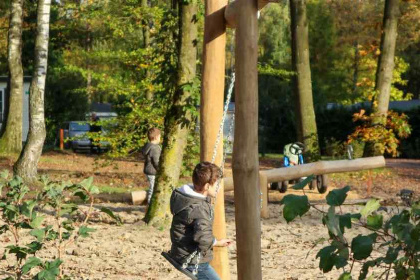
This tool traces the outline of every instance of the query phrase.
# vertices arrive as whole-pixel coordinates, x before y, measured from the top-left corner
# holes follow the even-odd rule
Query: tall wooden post
[[[258,147],[258,96],[257,49],[258,33],[257,10],[257,0],[238,0],[235,61],[236,65],[235,104],[235,138],[233,152],[233,174],[235,198],[235,210],[237,253],[237,268],[239,280],[249,279],[254,280],[262,279],[261,262],[261,248],[260,201]]]
[[[227,0],[206,0],[203,55],[203,65],[202,88],[200,116],[201,161],[211,161],[221,120],[222,120],[223,110],[225,67],[226,28],[225,24],[223,7],[227,5]],[[214,234],[217,239],[226,238],[226,229],[224,205],[224,191],[222,185],[218,194],[215,207],[215,217],[213,229]],[[227,248],[223,247],[216,247],[214,250],[214,258],[211,264],[219,275],[221,279],[226,280],[230,279],[228,256]],[[215,163],[220,166],[222,161],[223,145],[223,140],[221,138]]]
[[[59,145],[61,151],[62,150],[64,149],[64,130],[62,129],[60,129],[60,141]]]

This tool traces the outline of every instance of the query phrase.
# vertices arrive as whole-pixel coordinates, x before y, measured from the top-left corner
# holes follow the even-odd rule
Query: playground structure
[[[215,209],[215,217],[213,230],[214,236],[218,239],[226,238],[226,232],[224,204],[224,191],[234,190],[235,196],[235,212],[238,279],[242,280],[246,279],[255,280],[262,279],[261,260],[261,230],[260,219],[268,216],[268,183],[273,182],[288,180],[313,174],[318,175],[330,173],[355,171],[386,166],[383,157],[379,157],[329,162],[319,162],[279,169],[259,171],[258,144],[258,74],[257,69],[258,45],[258,25],[257,18],[258,10],[264,7],[269,1],[243,0],[237,0],[229,4],[224,0],[206,0],[203,55],[203,63],[200,119],[201,161],[212,161],[213,152],[223,114],[225,71],[226,27],[236,28],[235,37],[235,72],[236,76],[235,85],[235,137],[232,162],[233,178],[225,178],[218,193]],[[215,247],[212,265],[223,280],[230,280],[228,252],[226,247]],[[217,154],[214,163],[221,166],[223,158],[223,145],[218,145]],[[136,192],[132,194],[134,202],[138,202],[145,198],[145,192]]]

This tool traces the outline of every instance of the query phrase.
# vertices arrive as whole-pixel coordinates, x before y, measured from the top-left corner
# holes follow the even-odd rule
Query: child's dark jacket
[[[215,239],[212,232],[213,218],[213,210],[208,197],[197,197],[192,190],[192,186],[186,185],[173,191],[170,202],[170,207],[173,218],[170,232],[172,244],[170,253],[172,257],[182,264],[192,253],[198,249],[201,253],[200,263],[210,262],[213,257],[213,247]],[[196,264],[198,259],[194,258],[190,264]]]
[[[143,172],[147,175],[156,175],[159,163],[159,160],[161,152],[161,148],[158,144],[154,144],[150,142],[149,142],[145,144],[146,145],[142,148],[142,152],[145,158],[144,168]]]

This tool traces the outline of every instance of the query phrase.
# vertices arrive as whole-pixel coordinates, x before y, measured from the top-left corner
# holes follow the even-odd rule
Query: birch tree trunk
[[[295,73],[293,80],[296,106],[297,128],[298,139],[305,144],[305,153],[307,161],[313,161],[318,160],[320,156],[316,123],[312,92],[310,63],[309,56],[308,31],[308,24],[306,14],[306,0],[290,0],[291,23],[292,43],[292,66]]]
[[[10,76],[10,93],[8,115],[4,133],[0,139],[0,153],[5,154],[19,154],[22,149],[22,125],[23,87],[23,72],[21,55],[22,51],[22,36],[23,0],[12,0],[8,39],[8,64]]]
[[[178,72],[177,89],[171,106],[165,118],[165,123],[163,148],[156,180],[155,187],[150,206],[146,215],[145,220],[149,225],[158,226],[165,224],[170,219],[169,202],[172,191],[177,187],[182,166],[182,162],[185,148],[187,144],[187,137],[193,124],[191,112],[185,112],[184,108],[192,94],[191,89],[185,86],[193,83],[196,73],[196,59],[197,21],[195,20],[197,15],[197,2],[195,0],[187,2],[179,2],[180,23],[179,42],[179,53]]]
[[[51,0],[39,0],[37,10],[37,34],[35,46],[35,64],[30,91],[30,121],[28,138],[18,160],[14,166],[14,170],[15,174],[21,177],[27,182],[32,183],[36,181],[37,173],[37,166],[41,155],[46,134],[44,111],[44,96],[48,57],[49,27]]]
[[[375,89],[377,97],[373,99],[372,105],[374,117],[372,125],[385,125],[388,111],[394,66],[395,48],[396,44],[398,19],[400,11],[399,8],[399,0],[385,0],[385,6],[383,24],[383,28],[381,37],[380,54],[377,67]],[[368,142],[365,147],[364,156],[373,156],[382,155],[381,151],[375,147],[374,143]]]

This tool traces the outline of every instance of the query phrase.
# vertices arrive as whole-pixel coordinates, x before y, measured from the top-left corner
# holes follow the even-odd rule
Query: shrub
[[[386,153],[394,157],[398,156],[399,152],[398,149],[401,139],[407,138],[411,133],[411,128],[408,123],[408,116],[402,113],[401,115],[392,111],[388,111],[385,125],[374,123],[374,114],[366,115],[366,111],[363,109],[358,113],[354,113],[353,118],[354,122],[360,122],[360,124],[356,127],[354,132],[349,137],[349,144],[355,140],[358,140],[367,143],[373,143],[376,149],[382,154]]]
[[[392,271],[394,274],[393,279],[420,279],[420,201],[413,202],[411,206],[391,213],[387,213],[387,208],[382,207],[377,199],[371,199],[359,213],[343,213],[340,207],[344,202],[351,187],[346,187],[330,191],[326,198],[329,208],[327,212],[321,211],[314,205],[310,204],[307,195],[286,195],[281,202],[284,206],[283,215],[288,223],[292,221],[297,217],[303,215],[312,207],[323,213],[322,223],[327,227],[329,238],[329,245],[323,248],[318,252],[316,257],[320,259],[319,267],[325,274],[334,268],[344,270],[339,279],[352,279],[352,275],[359,274],[358,279],[366,279],[369,273],[370,268],[377,267],[380,271],[379,279],[385,276],[387,280]],[[346,234],[346,230],[354,227],[358,229],[365,228],[370,234],[359,234],[351,239]],[[301,190],[314,176],[309,177],[292,188]],[[362,264],[362,269],[358,272],[353,271],[355,262]],[[371,274],[368,279],[373,279],[375,275]]]
[[[80,237],[86,237],[95,230],[86,226],[93,211],[93,195],[100,191],[92,184],[93,178],[88,178],[77,184],[73,184],[69,182],[59,182],[49,181],[47,177],[41,178],[44,188],[34,199],[28,199],[29,189],[19,177],[9,178],[8,172],[2,172],[0,186],[0,193],[4,190],[5,196],[0,199],[0,212],[3,222],[0,227],[0,235],[10,233],[13,237],[12,243],[6,246],[2,260],[8,259],[14,255],[14,264],[9,263],[8,271],[13,275],[5,279],[30,279],[45,280],[60,278],[69,278],[63,275],[63,251]],[[83,212],[78,205],[70,202],[70,196],[79,196],[84,203],[89,202],[88,211]],[[53,247],[56,254],[46,260],[38,257],[38,252]],[[48,221],[42,213],[43,208],[52,209],[54,214],[54,221],[50,224],[46,224]],[[122,221],[108,209],[104,208],[100,210],[107,214],[118,222]],[[30,241],[24,241],[22,237],[24,233],[29,233]]]

